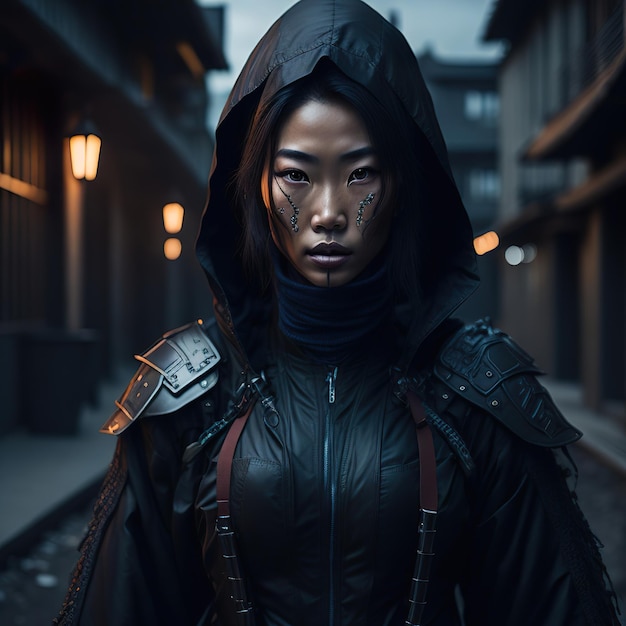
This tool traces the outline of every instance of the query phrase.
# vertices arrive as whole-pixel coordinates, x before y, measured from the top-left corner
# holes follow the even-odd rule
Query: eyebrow
[[[293,149],[284,148],[277,151],[274,158],[283,157],[315,164],[319,163],[320,159],[316,156],[308,153]],[[348,162],[357,160],[363,157],[375,154],[375,149],[371,146],[364,146],[364,147],[349,151],[340,155],[340,161]]]

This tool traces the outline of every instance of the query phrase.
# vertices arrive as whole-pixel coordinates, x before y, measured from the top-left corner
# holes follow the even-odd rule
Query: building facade
[[[581,384],[585,404],[625,424],[626,352],[625,268],[626,134],[626,50],[624,44],[624,0],[562,0],[534,1],[497,0],[488,21],[484,38],[506,42],[508,48],[499,73],[501,101],[500,160],[502,179],[502,200],[499,208],[500,230],[506,245],[522,251],[531,251],[531,262],[501,266],[501,324],[521,341],[549,374],[557,378]]]
[[[418,56],[418,61],[431,95],[448,150],[451,168],[470,218],[475,236],[479,236],[493,229],[497,217],[500,192],[500,179],[498,169],[498,139],[499,95],[497,89],[498,65],[496,61],[443,59],[435,56],[432,51],[426,50]],[[489,316],[497,320],[499,302],[497,273],[498,267],[497,256],[502,254],[499,248],[478,257],[478,267],[481,278],[481,285],[477,291],[459,310],[459,315],[467,321],[473,321],[480,317]]]
[[[205,80],[207,72],[227,68],[222,49],[223,8],[202,9],[192,0],[92,0],[5,0],[0,9],[0,399],[0,434],[17,427],[37,408],[32,395],[40,396],[40,406],[67,406],[68,396],[84,396],[83,392],[157,337],[162,330],[202,315],[210,304],[193,252],[195,231],[204,203],[213,145],[205,120],[209,98]],[[87,128],[102,140],[97,175],[94,180],[77,180],[72,174],[68,137]],[[165,233],[161,209],[173,201],[183,206],[185,213],[182,231],[172,234]],[[175,261],[164,258],[165,239],[178,239],[183,251]]]

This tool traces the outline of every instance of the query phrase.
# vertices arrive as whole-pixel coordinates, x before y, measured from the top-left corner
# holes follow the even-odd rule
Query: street
[[[89,507],[71,515],[57,528],[46,533],[27,555],[14,559],[4,571],[0,572],[0,623],[4,626],[47,626],[57,613],[62,603],[70,573],[77,556],[77,547],[83,535],[90,513]],[[594,532],[604,545],[603,556],[610,573],[624,613],[624,601],[626,594],[626,482],[624,477],[599,463],[580,448],[573,446],[572,453],[578,465],[580,474],[578,492],[581,506],[588,518]],[[622,614],[622,624],[626,623]]]

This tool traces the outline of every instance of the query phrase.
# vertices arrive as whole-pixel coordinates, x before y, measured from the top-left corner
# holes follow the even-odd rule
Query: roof
[[[520,39],[527,30],[530,24],[538,13],[545,8],[546,4],[544,0],[526,0],[522,3],[518,0],[493,0],[493,4],[482,39],[488,41],[506,40],[513,43]]]
[[[497,76],[499,60],[492,60],[465,58],[449,58],[443,59],[435,55],[431,49],[427,48],[417,56],[419,65],[423,75],[431,82],[453,82],[458,83],[466,81],[474,83],[484,81],[488,83],[495,83]]]

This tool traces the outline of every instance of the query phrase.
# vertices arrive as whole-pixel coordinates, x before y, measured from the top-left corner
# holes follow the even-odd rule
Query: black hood
[[[424,157],[425,179],[432,201],[428,208],[427,233],[416,233],[416,246],[420,242],[421,267],[425,288],[403,307],[408,321],[405,362],[412,358],[422,342],[470,295],[477,285],[471,227],[450,170],[446,149],[434,111],[431,99],[420,72],[415,55],[401,33],[361,0],[301,0],[276,21],[252,52],[229,97],[217,127],[215,150],[209,185],[208,197],[197,244],[198,258],[207,276],[215,299],[216,315],[222,329],[241,352],[243,360],[259,367],[262,360],[256,349],[260,344],[256,332],[267,324],[269,297],[245,280],[239,252],[241,227],[235,218],[232,181],[238,165],[250,121],[259,103],[285,86],[311,73],[322,58],[331,61],[346,75],[366,88],[390,111],[402,107],[416,126],[411,131]]]

